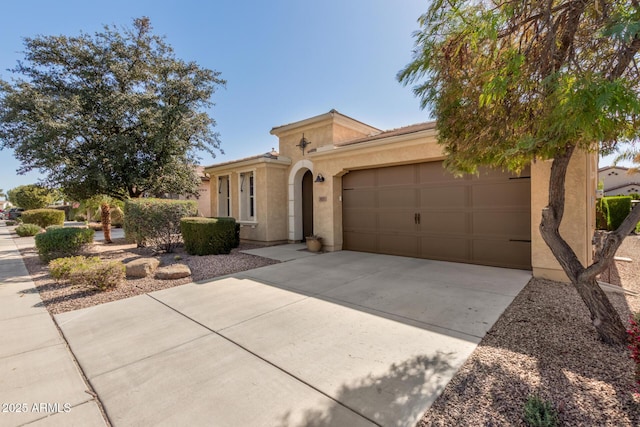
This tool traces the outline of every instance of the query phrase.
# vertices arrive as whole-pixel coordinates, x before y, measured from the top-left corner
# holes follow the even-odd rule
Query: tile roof
[[[381,139],[396,136],[404,135],[418,132],[426,130],[435,129],[436,125],[436,121],[420,123],[381,132],[377,134],[366,137],[353,140],[346,141],[339,143],[334,144],[337,146],[345,146]]]

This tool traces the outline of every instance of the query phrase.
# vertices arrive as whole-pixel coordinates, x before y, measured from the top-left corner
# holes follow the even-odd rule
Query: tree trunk
[[[610,345],[626,343],[626,331],[619,315],[604,292],[597,284],[596,277],[601,272],[612,262],[617,249],[626,235],[630,233],[629,225],[633,219],[628,217],[618,230],[607,237],[603,246],[595,255],[595,262],[587,268],[583,266],[573,250],[560,234],[559,229],[563,217],[565,200],[565,179],[569,163],[575,147],[569,147],[564,154],[555,156],[552,164],[549,185],[549,205],[543,210],[540,231],[543,238],[560,264],[589,310],[592,322],[601,340]],[[640,216],[640,210],[634,209],[634,213],[630,217]]]
[[[573,283],[580,296],[587,306],[590,312],[592,323],[602,341],[610,345],[617,344],[623,344],[627,341],[626,330],[619,315],[604,292],[597,283],[596,277],[589,279],[582,279]]]
[[[104,237],[105,243],[112,243],[111,236],[111,211],[109,203],[101,203],[101,218],[102,226]]]

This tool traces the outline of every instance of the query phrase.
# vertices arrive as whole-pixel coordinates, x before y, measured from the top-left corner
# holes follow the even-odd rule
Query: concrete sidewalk
[[[97,404],[84,381],[65,342],[48,312],[43,306],[39,295],[26,269],[16,245],[3,221],[0,221],[0,402],[0,426],[21,426],[27,424],[35,426],[106,426],[105,422]]]

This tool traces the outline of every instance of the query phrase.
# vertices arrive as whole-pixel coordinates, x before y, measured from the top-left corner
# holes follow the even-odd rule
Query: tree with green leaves
[[[8,198],[11,203],[17,206],[24,208],[25,210],[45,208],[55,202],[56,196],[56,192],[50,190],[42,186],[34,184],[29,184],[16,187],[8,191]]]
[[[636,147],[628,147],[620,151],[617,155],[614,160],[614,165],[620,162],[625,161],[630,161],[634,164],[629,168],[629,174],[635,174],[640,173],[640,148]]]
[[[213,153],[220,148],[218,134],[213,131],[215,122],[204,109],[212,106],[210,99],[217,88],[225,84],[219,73],[176,58],[172,49],[162,37],[153,35],[149,18],[134,19],[133,28],[104,27],[103,31],[90,35],[82,33],[78,36],[41,36],[25,39],[25,58],[11,72],[17,76],[12,82],[0,81],[0,148],[12,148],[21,164],[20,174],[36,169],[45,173],[48,186],[60,188],[72,199],[83,200],[100,194],[119,199],[169,193],[197,195],[200,181],[195,170],[198,150]]]
[[[519,171],[535,160],[552,160],[548,205],[543,211],[539,232],[589,309],[592,322],[600,338],[607,343],[623,343],[626,339],[623,323],[595,278],[610,265],[618,247],[640,219],[640,206],[636,207],[618,229],[606,235],[597,250],[592,265],[584,266],[559,231],[565,207],[565,178],[570,159],[579,150],[612,152],[619,143],[633,142],[640,134],[640,74],[637,63],[640,46],[640,2],[636,0],[517,0],[434,0],[427,13],[420,17],[413,60],[397,75],[401,82],[413,85],[423,107],[431,107],[437,120],[438,138],[447,156],[446,165],[455,172],[474,172],[478,166],[485,165]]]

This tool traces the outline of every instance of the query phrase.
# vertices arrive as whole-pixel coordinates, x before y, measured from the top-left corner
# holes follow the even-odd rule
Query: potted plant
[[[319,252],[322,247],[322,238],[315,234],[311,236],[307,236],[305,239],[307,247],[307,249],[311,252]]]

